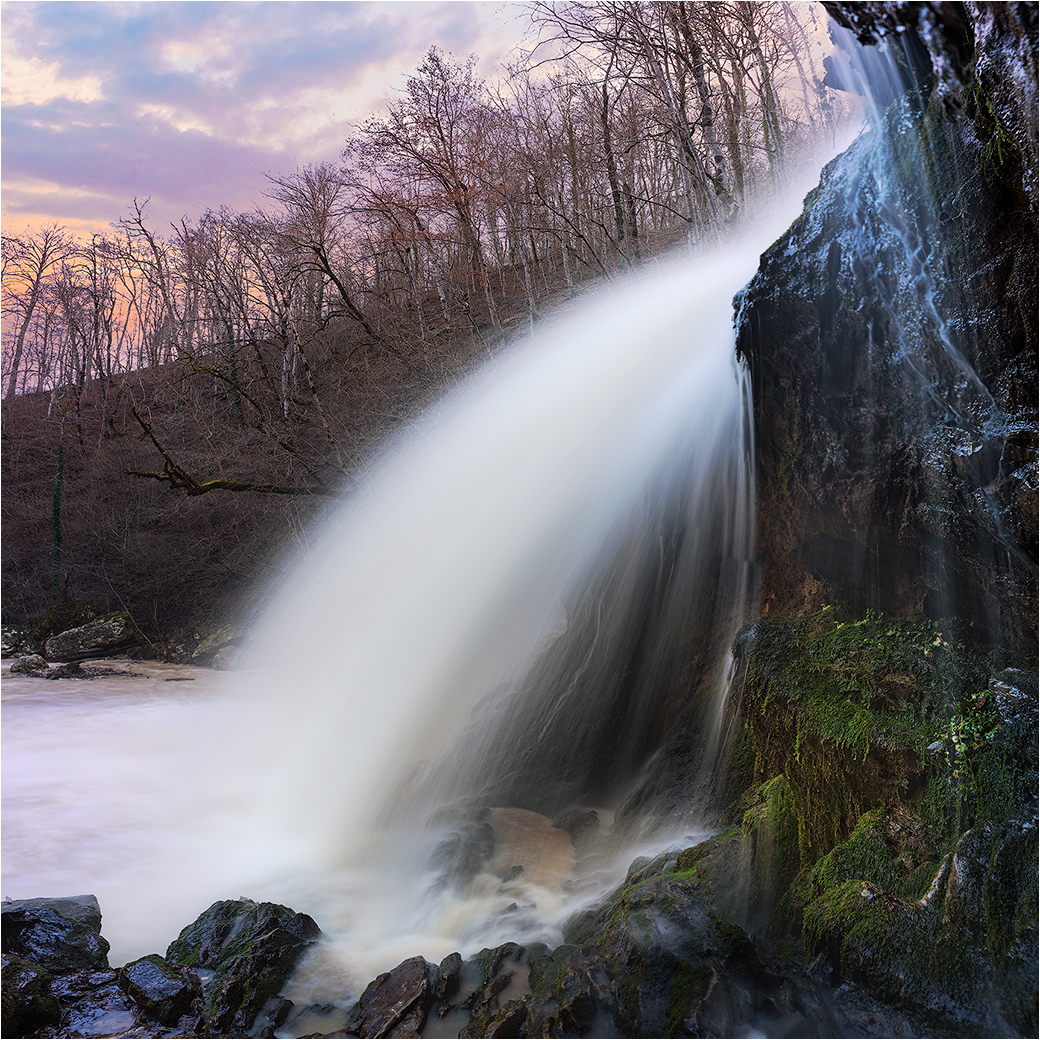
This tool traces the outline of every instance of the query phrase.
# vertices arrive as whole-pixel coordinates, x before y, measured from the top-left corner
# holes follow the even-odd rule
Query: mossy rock
[[[304,952],[317,940],[321,933],[313,919],[281,905],[242,900],[216,902],[181,933],[167,949],[166,960],[174,965],[213,969],[215,974],[205,988],[205,1027],[211,1033],[224,1033],[248,1029],[267,1000],[277,995],[291,975]]]
[[[943,860],[927,893],[918,900],[901,899],[870,881],[851,879],[835,884],[808,905],[805,912],[805,937],[808,955],[826,953],[834,966],[837,980],[852,980],[865,986],[877,998],[939,1028],[967,1036],[1033,1036],[1037,1034],[1036,876],[1029,866],[1036,863],[1036,831],[1013,824],[966,832],[955,851]]]

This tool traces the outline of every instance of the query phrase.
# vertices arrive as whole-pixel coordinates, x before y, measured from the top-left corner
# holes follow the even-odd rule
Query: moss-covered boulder
[[[826,871],[814,871],[813,888],[821,893],[805,907],[805,937],[808,953],[826,953],[837,978],[857,980],[890,1005],[906,1008],[919,1019],[966,1036],[1031,1036],[1037,1033],[1036,827],[1006,822],[966,832],[938,869],[926,893],[919,899],[902,898],[873,881],[861,879],[872,872],[864,861],[851,869],[873,827],[865,825],[847,845],[860,845],[858,851],[841,847],[826,858],[838,861]],[[859,875],[839,880],[841,873]]]
[[[209,1035],[248,1031],[269,998],[276,996],[290,977],[301,957],[321,934],[319,927],[309,916],[280,905],[243,900],[216,902],[180,934],[167,950],[166,959],[170,964],[214,970],[214,975],[205,988],[204,1006],[205,1030]]]

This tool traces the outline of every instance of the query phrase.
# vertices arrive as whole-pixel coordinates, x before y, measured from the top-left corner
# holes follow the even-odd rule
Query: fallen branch
[[[258,493],[296,495],[317,495],[330,496],[338,494],[338,489],[322,483],[307,485],[287,485],[236,481],[224,478],[201,482],[176,463],[155,436],[151,426],[140,414],[135,407],[131,405],[133,415],[164,460],[163,472],[128,470],[127,474],[167,483],[173,488],[183,491],[191,497],[219,490],[235,492],[251,491]]]

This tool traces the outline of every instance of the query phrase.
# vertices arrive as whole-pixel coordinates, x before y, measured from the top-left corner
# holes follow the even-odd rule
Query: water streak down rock
[[[973,636],[1014,651],[1032,647],[1036,629],[1037,212],[1035,194],[1036,37],[1020,19],[1019,5],[829,5],[854,9],[861,37],[896,31],[897,25],[860,24],[871,7],[927,8],[936,65],[964,61],[947,76],[927,81],[874,117],[881,125],[828,166],[802,217],[768,252],[739,305],[739,349],[752,368],[756,419],[763,614],[792,615],[835,603],[859,614],[868,607],[899,615],[954,616],[974,626]],[[946,8],[956,8],[957,24],[935,44]],[[963,82],[957,106],[946,104],[949,82]],[[942,42],[966,32],[960,51]]]

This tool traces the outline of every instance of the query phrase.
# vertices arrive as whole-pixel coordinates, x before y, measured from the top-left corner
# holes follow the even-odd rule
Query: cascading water
[[[983,276],[958,279],[957,271],[971,270],[970,253],[979,248],[986,215],[972,212],[974,184],[984,177],[992,144],[974,140],[968,148],[960,135],[971,122],[966,111],[957,123],[940,115],[943,104],[956,108],[970,100],[951,71],[932,92],[944,66],[939,55],[929,55],[916,34],[892,32],[875,46],[858,46],[851,32],[834,25],[830,31],[839,45],[828,60],[839,84],[862,95],[871,132],[857,155],[848,155],[832,181],[843,214],[830,225],[826,288],[820,307],[820,344],[826,356],[816,380],[819,393],[857,399],[861,438],[854,466],[890,483],[888,513],[864,499],[857,511],[845,505],[846,517],[866,532],[862,555],[850,554],[844,584],[858,583],[864,592],[861,605],[899,613],[910,605],[934,618],[970,618],[985,639],[1016,626],[988,576],[1035,567],[1006,525],[1008,484],[999,477],[1005,442],[1019,433],[1004,410],[1010,399],[999,377],[992,301]],[[934,11],[919,12],[922,38],[939,47]],[[967,547],[968,525],[951,519],[959,512],[972,517],[974,547]],[[865,332],[851,327],[848,317],[854,298]],[[832,328],[838,308],[845,308],[844,328]],[[838,437],[850,443],[848,412]],[[963,565],[969,555],[979,559],[978,574]],[[892,521],[902,511],[902,525]]]
[[[5,894],[16,898],[92,890],[101,900],[114,963],[160,950],[212,900],[242,895],[281,902],[315,917],[327,937],[295,984],[294,999],[339,999],[406,956],[469,952],[507,939],[559,941],[562,917],[616,878],[642,842],[665,842],[704,827],[700,798],[722,741],[728,650],[751,589],[754,520],[747,379],[734,357],[733,298],[755,270],[760,252],[795,216],[802,195],[796,190],[737,245],[630,277],[588,297],[503,355],[386,448],[342,507],[327,518],[310,562],[290,577],[255,633],[246,671],[228,679],[217,699],[186,694],[160,704],[157,682],[144,694],[90,705],[89,741],[76,742],[82,712],[40,733],[5,730],[12,754],[4,811],[18,818],[5,847]],[[701,745],[691,749],[691,784],[682,813],[654,806],[638,788],[640,774],[681,712],[696,716]],[[30,780],[60,760],[62,775],[90,778],[80,791],[58,779],[38,798]],[[81,842],[64,830],[72,818],[92,836]],[[58,718],[66,708],[49,702],[42,709]]]

